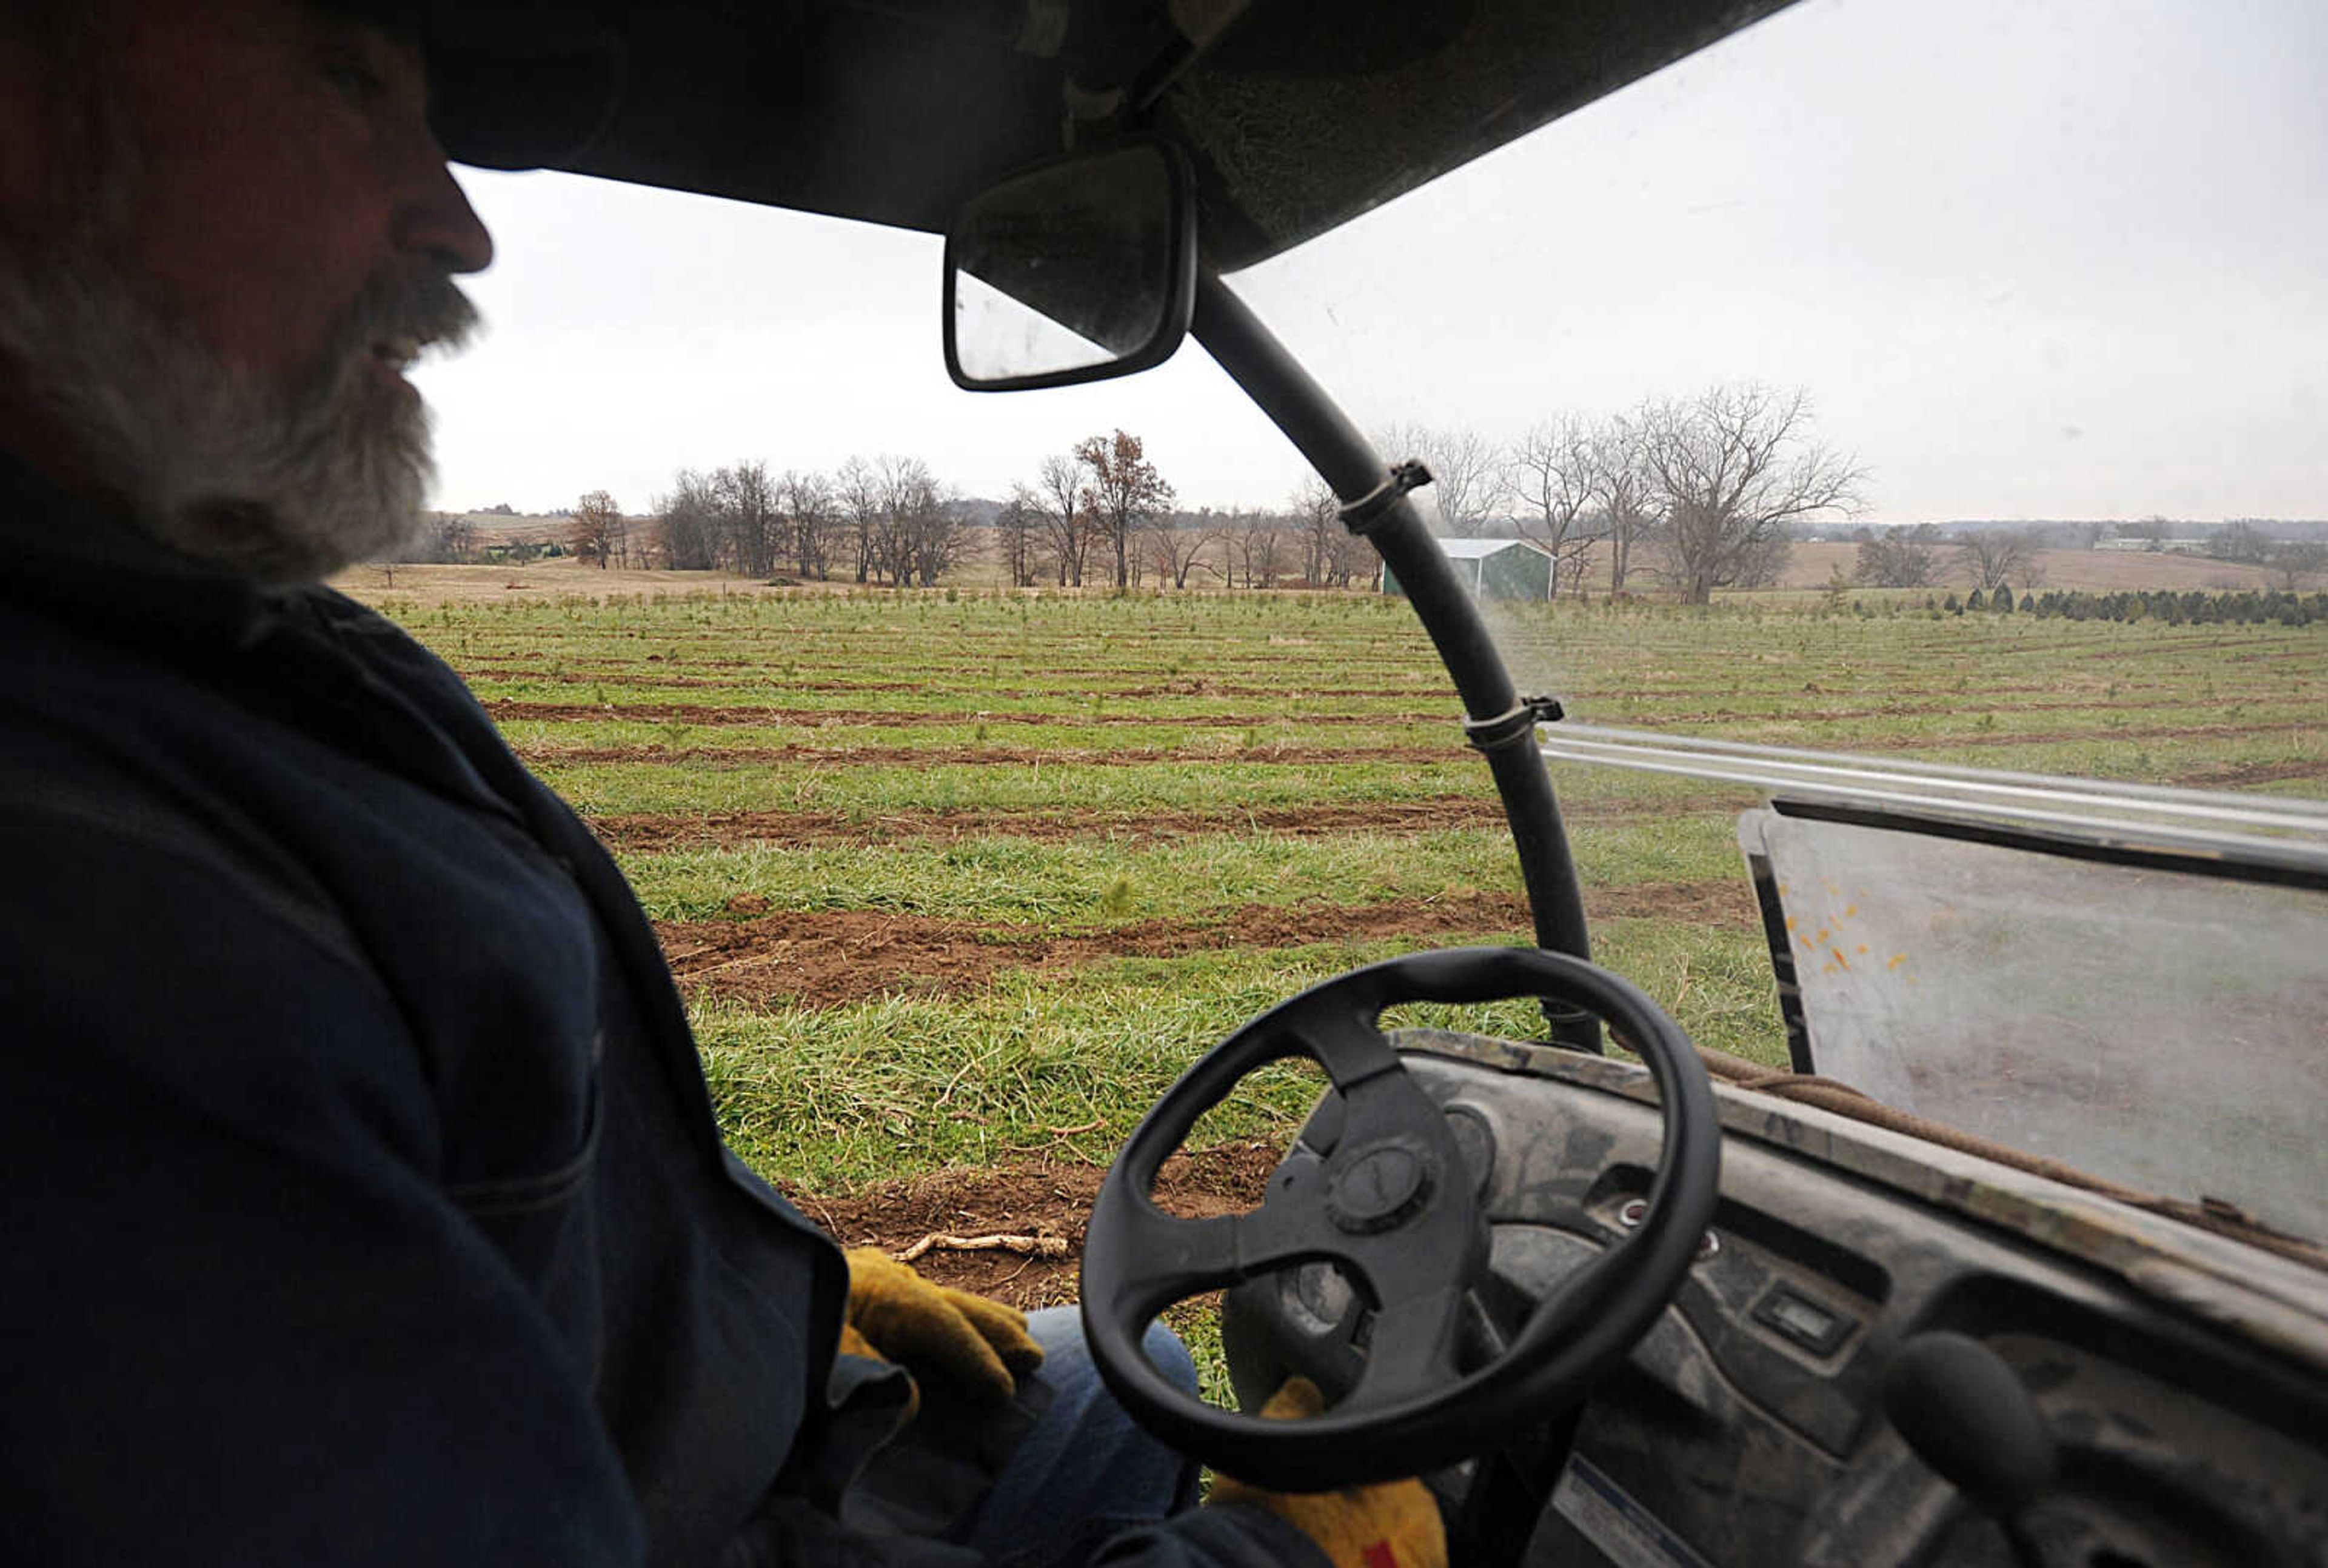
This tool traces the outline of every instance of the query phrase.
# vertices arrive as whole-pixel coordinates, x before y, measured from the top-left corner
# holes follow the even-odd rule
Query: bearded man
[[[418,353],[459,345],[476,318],[451,278],[490,263],[491,241],[447,167],[427,89],[431,66],[490,67],[471,34],[411,7],[258,0],[66,0],[0,11],[0,1161],[1,1501],[12,1561],[43,1563],[1383,1563],[1443,1559],[1435,1512],[1414,1483],[1316,1500],[1253,1494],[1190,1510],[1186,1466],[1135,1432],[1096,1385],[1069,1325],[940,1291],[883,1258],[844,1254],[721,1147],[681,1003],[637,904],[587,828],[520,766],[448,669],[320,578],[397,546],[418,524],[429,478],[426,412],[402,372]]]

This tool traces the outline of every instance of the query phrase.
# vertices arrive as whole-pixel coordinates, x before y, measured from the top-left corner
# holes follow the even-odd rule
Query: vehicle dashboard
[[[1911,1337],[1945,1329],[1980,1339],[2013,1370],[2060,1450],[2060,1469],[2023,1520],[2046,1562],[2090,1565],[2328,1562],[2328,1280],[2303,1263],[1970,1155],[1818,1109],[1717,1084],[1725,1138],[1717,1221],[1679,1293],[1616,1378],[1517,1441],[1435,1479],[1460,1541],[1459,1561],[1540,1563],[2015,1563],[2005,1529],[1927,1466],[1883,1413],[1884,1371]],[[1438,1029],[1394,1034],[1413,1074],[1447,1114],[1479,1188],[1492,1235],[1490,1280],[1479,1293],[1475,1351],[1482,1360],[1552,1285],[1638,1221],[1662,1125],[1647,1072],[1626,1062]],[[1332,1390],[1348,1385],[1366,1337],[1365,1303],[1328,1264],[1316,1263],[1232,1291],[1224,1324],[1233,1377],[1248,1401],[1297,1370]]]

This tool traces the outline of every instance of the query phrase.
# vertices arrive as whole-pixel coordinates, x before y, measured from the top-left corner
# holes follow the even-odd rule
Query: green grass
[[[831,1190],[952,1163],[981,1164],[1041,1154],[1105,1160],[1169,1082],[1244,1019],[1303,987],[1379,953],[1351,945],[1333,944],[1266,954],[1209,953],[1176,961],[1116,960],[1056,980],[1012,971],[971,1000],[888,999],[850,1006],[747,1010],[711,1005],[696,1009],[698,1035],[725,1131],[740,1155],[809,1190]],[[1212,1125],[1218,1137],[1281,1136],[1295,1124],[1313,1093],[1297,1075],[1258,1075]],[[1052,1131],[1096,1123],[1093,1131],[1064,1137]]]
[[[1371,831],[1307,840],[1259,832],[1226,832],[1165,844],[1091,839],[1061,841],[997,836],[939,844],[710,849],[627,857],[624,865],[651,916],[661,919],[714,918],[739,894],[756,894],[779,907],[799,910],[879,909],[960,921],[1035,926],[1055,934],[1102,929],[1159,918],[1200,919],[1250,904],[1284,904],[1291,898],[1350,906],[1434,899],[1451,893],[1520,891],[1519,870],[1503,830],[1441,830],[1404,837]],[[1685,817],[1578,828],[1571,837],[1584,877],[1593,885],[1713,880],[1737,874],[1737,852],[1724,820]]]
[[[1177,1075],[1256,1013],[1344,969],[1440,942],[1525,942],[1524,929],[1212,949],[1169,959],[1101,957],[1071,970],[1028,967],[1042,937],[1095,944],[1152,921],[1226,930],[1249,907],[1368,910],[1517,892],[1518,870],[1500,826],[1399,826],[1393,812],[1491,797],[1486,767],[1461,742],[1459,703],[1405,605],[1360,594],[1055,596],[863,591],[596,602],[580,596],[389,608],[506,712],[502,728],[522,756],[588,816],[662,820],[679,834],[621,858],[650,915],[665,922],[745,917],[730,911],[876,912],[944,922],[1000,955],[987,982],[946,995],[902,972],[875,1000],[814,1007],[784,998],[781,965],[756,1004],[697,999],[690,1008],[723,1132],[745,1159],[794,1192],[837,1194],[884,1178],[1040,1158],[1105,1161]],[[1783,606],[1497,608],[1493,618],[1522,690],[1558,695],[1579,719],[1735,739],[2129,780],[2328,794],[2328,628],[2177,626],[1920,614],[1920,595],[1861,615],[1816,614],[1820,595],[1796,595]],[[1616,769],[1561,766],[1554,775],[1583,880],[1603,904],[1651,884],[1743,883],[1733,820],[1751,794]],[[1785,1058],[1765,945],[1742,904],[1727,921],[1614,917],[1594,923],[1594,956],[1657,997],[1700,1043],[1776,1065]],[[1200,1122],[1192,1144],[1290,1139],[1318,1094],[1319,1074],[1285,1065],[1258,1075]],[[1543,1038],[1532,1002],[1403,1009],[1388,1019]],[[1230,1404],[1213,1307],[1192,1300],[1171,1312],[1216,1403]],[[1296,835],[1263,825],[1322,807],[1345,814],[1341,830]],[[754,841],[786,832],[813,818],[811,842]]]
[[[706,834],[623,858],[652,915],[665,920],[723,918],[736,897],[781,912],[888,911],[946,921],[1003,948],[1034,935],[1099,938],[1150,921],[1223,924],[1248,906],[1373,907],[1517,889],[1507,837],[1490,826],[1398,828],[1387,812],[1490,794],[1440,665],[1403,603],[1363,595],[1045,596],[799,592],[754,596],[387,606],[493,700],[549,705],[504,722],[520,751],[587,815],[691,821],[756,812],[780,835],[792,813],[814,813],[821,838],[798,845]],[[1821,615],[1809,595],[1794,606],[1525,607],[1495,612],[1518,682],[1596,723],[1994,766],[2321,795],[2328,783],[2328,627],[2173,626],[1922,613],[1871,598],[1873,615]],[[796,1188],[833,1191],[878,1178],[1045,1154],[1103,1160],[1171,1076],[1243,1020],[1316,979],[1415,944],[1403,939],[1096,960],[1070,973],[1009,967],[962,995],[898,994],[842,1006],[698,1002],[698,1031],[724,1124],[744,1156]],[[1587,886],[1602,890],[1741,878],[1732,822],[1747,797],[1687,781],[1565,765],[1554,775]],[[1754,925],[1617,918],[1595,925],[1596,956],[1643,983],[1704,1043],[1774,1062],[1782,1056],[1765,955]],[[1311,1092],[1291,1077],[1255,1085],[1206,1125],[1206,1137],[1286,1137]],[[1267,830],[1261,817],[1324,807],[1350,814],[1347,829],[1304,836]],[[1520,1002],[1450,1021],[1533,1035],[1534,1008]],[[987,822],[960,840],[933,823]],[[1517,929],[1453,940],[1523,940]]]
[[[1175,1077],[1246,1020],[1309,985],[1420,944],[1400,941],[1320,944],[1265,953],[1209,953],[1172,960],[1109,960],[1061,978],[1010,970],[971,1000],[895,997],[842,1007],[746,1009],[714,1003],[695,1009],[697,1033],[726,1135],[745,1159],[809,1191],[831,1191],[947,1165],[982,1165],[1043,1154],[1105,1160]],[[1619,919],[1599,932],[1600,958],[1666,999],[1685,1028],[1703,1043],[1775,1063],[1784,1057],[1760,941],[1734,933]],[[1199,1142],[1289,1138],[1317,1094],[1317,1079],[1286,1067],[1258,1075],[1201,1126]],[[1507,1003],[1472,1009],[1409,1008],[1388,1021],[1470,1028],[1522,1038],[1542,1038],[1543,1022],[1529,1003]]]

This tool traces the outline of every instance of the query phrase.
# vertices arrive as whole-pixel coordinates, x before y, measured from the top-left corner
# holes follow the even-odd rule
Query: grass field
[[[1198,1054],[1257,1010],[1338,970],[1418,946],[1525,939],[1518,877],[1483,765],[1463,745],[1448,682],[1404,604],[1356,594],[1092,597],[784,592],[605,599],[455,590],[399,568],[396,593],[362,589],[465,675],[524,758],[592,821],[633,877],[689,997],[726,1129],[746,1157],[840,1227],[1025,1224],[1028,1206],[1061,1219],[1158,1093]],[[1507,613],[1499,631],[1524,689],[1556,693],[1580,718],[1682,732],[2141,781],[2328,793],[2328,626],[2174,626],[1984,616],[1540,606]],[[1783,1057],[1767,966],[1732,835],[1742,797],[1685,782],[1578,769],[1555,775],[1587,885],[1597,957],[1643,982],[1703,1043],[1773,1061]],[[1205,1130],[1223,1169],[1264,1161],[1297,1124],[1315,1085],[1290,1071],[1223,1109]],[[1469,1022],[1527,1033],[1532,1009],[1515,1003]]]

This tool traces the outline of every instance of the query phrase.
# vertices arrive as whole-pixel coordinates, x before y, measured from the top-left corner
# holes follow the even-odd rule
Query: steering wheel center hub
[[[1402,1137],[1378,1141],[1349,1156],[1329,1180],[1325,1207],[1329,1218],[1340,1230],[1356,1235],[1375,1234],[1395,1226],[1422,1206],[1433,1188],[1437,1163],[1420,1143]]]

